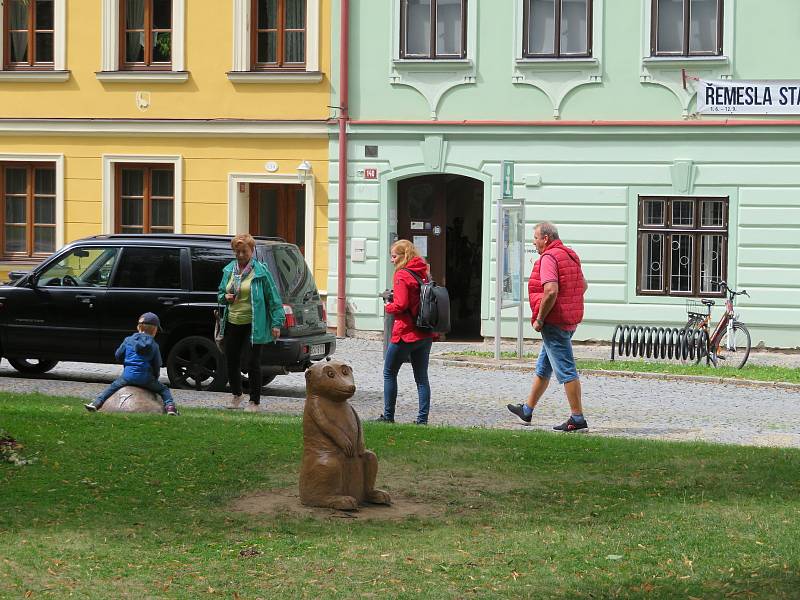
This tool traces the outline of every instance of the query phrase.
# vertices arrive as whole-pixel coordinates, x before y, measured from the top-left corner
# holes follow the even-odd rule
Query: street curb
[[[800,392],[800,384],[784,382],[775,382],[707,376],[625,371],[587,369],[579,369],[580,373],[599,376],[618,377],[627,377],[673,381],[688,381],[698,383],[729,384],[750,387],[774,388]],[[446,366],[476,368],[488,370],[507,370],[532,373],[535,369],[534,365],[509,362],[464,361],[460,360],[440,358],[431,355],[430,362]]]

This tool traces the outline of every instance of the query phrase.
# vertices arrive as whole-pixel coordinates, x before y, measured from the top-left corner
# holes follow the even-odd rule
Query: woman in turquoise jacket
[[[265,265],[254,258],[255,240],[250,234],[239,234],[232,239],[231,246],[237,258],[224,268],[218,291],[218,302],[223,308],[220,320],[221,331],[223,335],[228,377],[233,396],[227,408],[238,409],[243,399],[241,376],[241,357],[246,344],[250,345],[248,370],[250,399],[245,411],[255,411],[259,410],[261,386],[261,350],[263,345],[271,343],[280,336],[281,327],[285,324],[285,315],[279,293],[273,277]]]

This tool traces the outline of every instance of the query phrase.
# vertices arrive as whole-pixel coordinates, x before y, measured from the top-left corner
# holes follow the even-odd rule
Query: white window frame
[[[0,162],[46,162],[55,164],[56,189],[55,198],[56,220],[55,251],[64,246],[65,242],[65,226],[64,195],[65,191],[64,178],[64,154],[6,154],[0,153]]]
[[[120,50],[119,41],[120,13],[120,0],[102,0],[102,56],[101,71],[95,74],[99,81],[116,81],[129,82],[133,81],[172,82],[182,82],[188,80],[189,74],[185,70],[185,0],[172,0],[172,66],[170,71],[121,71],[119,61]]]
[[[107,155],[103,154],[102,159],[103,194],[102,199],[102,234],[114,234],[116,216],[115,211],[116,201],[115,197],[116,183],[116,165],[121,163],[172,164],[174,171],[174,230],[176,234],[183,233],[183,160],[181,155],[166,155],[162,156],[150,155]]]
[[[24,71],[17,70],[13,71],[3,70],[4,60],[4,44],[0,42],[0,81],[27,81],[31,82],[40,81],[44,82],[57,81],[65,81],[69,79],[70,74],[66,67],[66,0],[54,0],[54,65],[53,70],[43,71]],[[0,34],[5,28],[2,6],[2,0],[0,0]]]
[[[240,191],[240,184],[296,184],[300,183],[296,174],[275,174],[228,173],[228,233],[233,235],[250,230],[249,215],[249,186],[245,185],[245,192]],[[304,216],[305,242],[306,254],[304,258],[313,274],[314,270],[315,234],[315,198],[316,178],[312,172],[302,184],[305,188],[305,212]]]
[[[233,0],[233,48],[232,69],[226,74],[229,80],[236,83],[268,83],[277,82],[318,83],[323,79],[320,70],[320,0],[306,0],[306,62],[304,71],[299,72],[259,71],[252,71],[251,43],[251,27],[252,21],[251,0]]]

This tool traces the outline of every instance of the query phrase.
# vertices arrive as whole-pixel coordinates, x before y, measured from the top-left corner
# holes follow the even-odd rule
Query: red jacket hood
[[[418,276],[426,280],[428,276],[428,266],[424,259],[420,257],[414,257],[403,267],[413,272]]]

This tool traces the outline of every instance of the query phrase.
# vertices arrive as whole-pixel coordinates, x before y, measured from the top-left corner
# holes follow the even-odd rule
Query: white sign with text
[[[704,114],[800,114],[800,80],[700,80],[697,92],[697,112]]]

